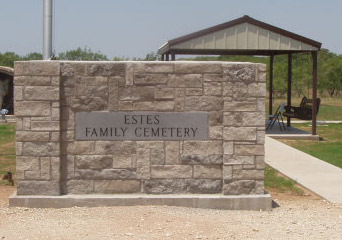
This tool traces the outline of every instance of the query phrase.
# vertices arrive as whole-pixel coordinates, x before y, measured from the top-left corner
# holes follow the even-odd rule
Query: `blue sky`
[[[342,15],[342,1],[338,0],[219,0],[98,0],[54,0],[54,17],[55,21],[54,36],[54,48],[57,53],[81,47],[87,47],[94,51],[98,51],[110,57],[144,57],[148,52],[155,51],[166,41],[186,34],[229,21],[247,14],[256,19],[304,36],[323,43],[322,47],[342,55],[342,33],[341,29]],[[32,52],[42,52],[43,0],[8,0],[1,1],[0,18],[0,52],[12,51],[22,55]]]

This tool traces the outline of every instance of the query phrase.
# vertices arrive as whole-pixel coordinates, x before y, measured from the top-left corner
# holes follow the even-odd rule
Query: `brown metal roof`
[[[298,52],[319,51],[321,47],[321,43],[313,40],[288,31],[271,25],[257,20],[246,15],[240,18],[221,24],[177,38],[170,40],[159,49],[160,54],[170,53],[185,54],[209,54],[228,55],[232,54],[263,55],[269,55],[282,54],[292,52]],[[214,34],[227,29],[233,28],[242,24],[249,24],[257,28],[268,31],[272,34],[279,34],[279,38],[285,38],[289,45],[290,46],[282,46],[282,48],[257,48],[239,47],[237,43],[235,48],[223,48],[225,47],[218,48],[212,47],[206,48],[204,43],[200,48],[185,47],[189,41],[197,41],[195,40],[206,36],[210,38],[210,34]],[[291,41],[296,45],[300,44],[306,47],[301,48],[301,46],[296,49],[291,47]]]

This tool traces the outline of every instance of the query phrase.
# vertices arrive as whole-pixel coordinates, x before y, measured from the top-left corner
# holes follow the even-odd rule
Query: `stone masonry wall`
[[[17,119],[17,165],[18,195],[48,195],[102,193],[114,194],[119,193],[145,193],[150,194],[195,193],[235,195],[244,194],[264,194],[264,153],[265,117],[266,71],[265,66],[261,64],[214,62],[76,62],[34,61],[32,62],[15,62],[15,108]],[[165,141],[85,141],[75,140],[75,116],[77,112],[91,112],[94,111],[121,112],[209,112],[209,140]]]

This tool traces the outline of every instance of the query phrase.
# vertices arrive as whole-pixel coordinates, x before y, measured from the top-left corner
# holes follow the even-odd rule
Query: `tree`
[[[336,57],[336,59],[331,61],[329,68],[327,71],[326,75],[326,79],[321,83],[321,87],[327,90],[329,94],[330,97],[334,97],[333,96],[338,94],[338,91],[342,89],[342,57]]]
[[[5,52],[4,54],[0,53],[0,66],[14,67],[14,62],[17,61],[21,60],[21,57],[13,52]]]
[[[61,60],[66,60],[83,61],[108,61],[108,57],[99,52],[92,52],[91,49],[90,49],[86,47],[82,49],[83,48],[78,47],[77,49],[64,52],[60,53],[58,58]]]

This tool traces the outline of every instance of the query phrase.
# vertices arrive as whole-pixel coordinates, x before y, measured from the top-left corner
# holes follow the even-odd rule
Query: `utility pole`
[[[52,11],[53,8],[52,3],[53,0],[43,0],[44,2],[44,14],[43,33],[43,60],[47,60],[51,58],[52,54]]]

